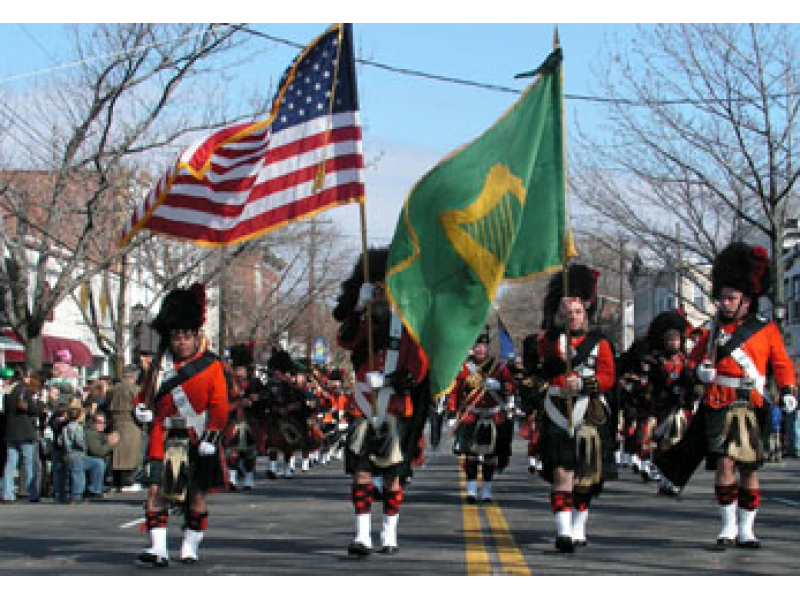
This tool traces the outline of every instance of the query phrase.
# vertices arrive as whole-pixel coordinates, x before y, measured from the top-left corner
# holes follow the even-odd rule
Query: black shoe
[[[101,499],[105,497],[105,493],[96,493],[88,492],[90,493],[86,493],[84,497],[87,499]]]
[[[575,548],[582,547],[587,547],[588,545],[588,541],[584,539],[582,540],[573,540],[573,545]]]
[[[559,552],[566,553],[573,553],[574,551],[575,545],[571,537],[567,536],[558,536],[555,541],[555,547]]]
[[[353,541],[349,545],[347,550],[349,555],[364,557],[369,556],[372,552],[371,548],[360,542]]]
[[[493,503],[493,499],[490,495],[490,497],[482,497],[482,499],[481,499],[483,503],[489,504]]]
[[[471,495],[467,495],[466,498],[466,503],[469,504],[476,504],[477,501],[475,496]]]
[[[388,546],[383,546],[379,551],[379,553],[387,555],[391,555],[396,554],[399,552],[399,548],[396,546],[386,545]]]
[[[277,475],[274,471],[268,470],[266,474],[267,479],[277,479]]]
[[[746,541],[740,541],[737,539],[735,543],[737,548],[748,549],[758,549],[761,547],[759,539],[755,539]]]
[[[235,485],[231,484],[229,486],[229,492],[237,492],[237,488]]]
[[[243,491],[251,491],[253,490],[253,486],[246,485],[242,487]]]
[[[383,492],[381,488],[373,488],[373,492],[372,495],[374,500],[379,501],[383,499]]]
[[[734,546],[736,542],[733,538],[718,537],[716,541],[716,549],[723,550],[730,547]]]
[[[141,566],[162,568],[164,567],[168,567],[169,563],[169,559],[145,551],[137,556],[136,563]]]
[[[191,557],[182,557],[180,560],[182,564],[187,565],[193,565],[197,563],[198,562],[197,558]]]

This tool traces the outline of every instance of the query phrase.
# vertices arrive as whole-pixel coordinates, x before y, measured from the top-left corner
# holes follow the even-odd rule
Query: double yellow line
[[[465,487],[465,477],[462,469],[460,472],[460,484],[462,492],[462,514],[465,539],[467,575],[494,575],[489,550],[484,542],[483,529],[478,505],[466,504],[466,495],[463,491]],[[508,525],[499,506],[495,502],[482,505],[494,542],[494,547],[500,562],[501,570],[497,575],[531,575],[529,568],[513,538]]]

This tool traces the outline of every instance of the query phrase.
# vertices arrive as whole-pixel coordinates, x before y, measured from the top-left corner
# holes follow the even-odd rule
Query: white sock
[[[157,527],[149,530],[151,545],[147,552],[164,558],[168,558],[167,541],[167,527]]]
[[[580,541],[586,541],[586,526],[589,514],[589,509],[584,510],[572,510],[572,519],[571,523],[573,540]]]
[[[365,514],[356,514],[356,535],[354,541],[359,542],[370,548],[372,547],[371,536],[371,516],[370,512]]]
[[[254,473],[253,471],[249,471],[245,473],[244,482],[243,486],[248,487],[253,487],[254,485]]]
[[[198,552],[199,546],[203,538],[204,532],[187,528],[184,532],[184,536],[181,548],[181,559],[185,559],[188,558],[196,560],[198,559]]]
[[[308,471],[309,469],[309,460],[310,459],[306,458],[302,460],[301,469],[303,471]]]
[[[739,508],[737,512],[738,520],[738,541],[741,542],[755,541],[757,539],[754,533],[754,524],[757,512],[757,509],[749,510]]]
[[[383,516],[381,536],[381,542],[382,546],[390,546],[397,547],[397,526],[399,518],[399,514]]]
[[[269,465],[269,471],[274,472],[272,473],[277,473],[278,466],[277,465],[277,461],[271,460],[270,460]]]
[[[719,505],[722,522],[722,528],[717,538],[735,539],[737,535],[737,513],[738,505],[735,503],[731,503],[726,505]]]
[[[559,511],[555,513],[555,517],[557,530],[557,536],[562,537],[572,537],[572,511]]]
[[[491,481],[484,481],[482,484],[481,496],[483,500],[491,499],[492,495],[491,490],[492,485]]]
[[[372,480],[374,489],[381,491],[383,490],[383,476],[379,476],[373,475]]]
[[[237,473],[236,469],[231,468],[228,472],[229,476],[229,483],[233,486],[235,486],[237,482]]]
[[[466,484],[466,493],[468,496],[477,497],[477,480],[468,480]]]

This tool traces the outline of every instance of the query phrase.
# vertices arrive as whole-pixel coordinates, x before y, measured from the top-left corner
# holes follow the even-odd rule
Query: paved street
[[[0,506],[0,575],[298,575],[464,575],[468,574],[571,575],[791,575],[797,574],[797,545],[800,529],[800,459],[767,465],[762,473],[764,496],[756,528],[763,545],[760,551],[730,550],[719,552],[712,547],[719,525],[710,472],[699,471],[678,500],[656,495],[655,484],[646,484],[628,470],[622,471],[619,481],[611,482],[593,508],[588,530],[590,545],[568,557],[553,550],[554,523],[549,508],[549,490],[543,481],[527,473],[523,442],[516,441],[510,469],[495,479],[495,504],[472,506],[463,503],[457,459],[447,450],[431,455],[425,468],[419,469],[405,496],[399,527],[400,554],[390,557],[375,554],[367,559],[348,558],[345,550],[353,532],[353,510],[348,498],[349,486],[340,462],[315,468],[292,479],[266,480],[263,473],[267,459],[260,458],[256,490],[216,495],[211,500],[209,525],[199,564],[189,567],[174,561],[168,569],[155,571],[136,567],[132,561],[147,541],[140,530],[144,494],[116,494],[99,501],[73,506],[22,503]],[[170,547],[176,556],[180,541],[180,517],[170,519]],[[380,507],[373,504],[374,543],[378,543]]]

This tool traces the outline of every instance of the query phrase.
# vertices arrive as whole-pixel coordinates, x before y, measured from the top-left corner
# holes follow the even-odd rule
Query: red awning
[[[68,349],[72,356],[71,365],[79,367],[87,367],[93,365],[93,359],[92,354],[88,347],[81,341],[47,335],[43,335],[43,364],[53,364],[56,360],[56,353],[62,349]],[[5,353],[5,363],[24,362],[25,358],[24,352],[7,350]],[[15,340],[19,341],[20,339],[13,331],[7,330],[2,333]]]

